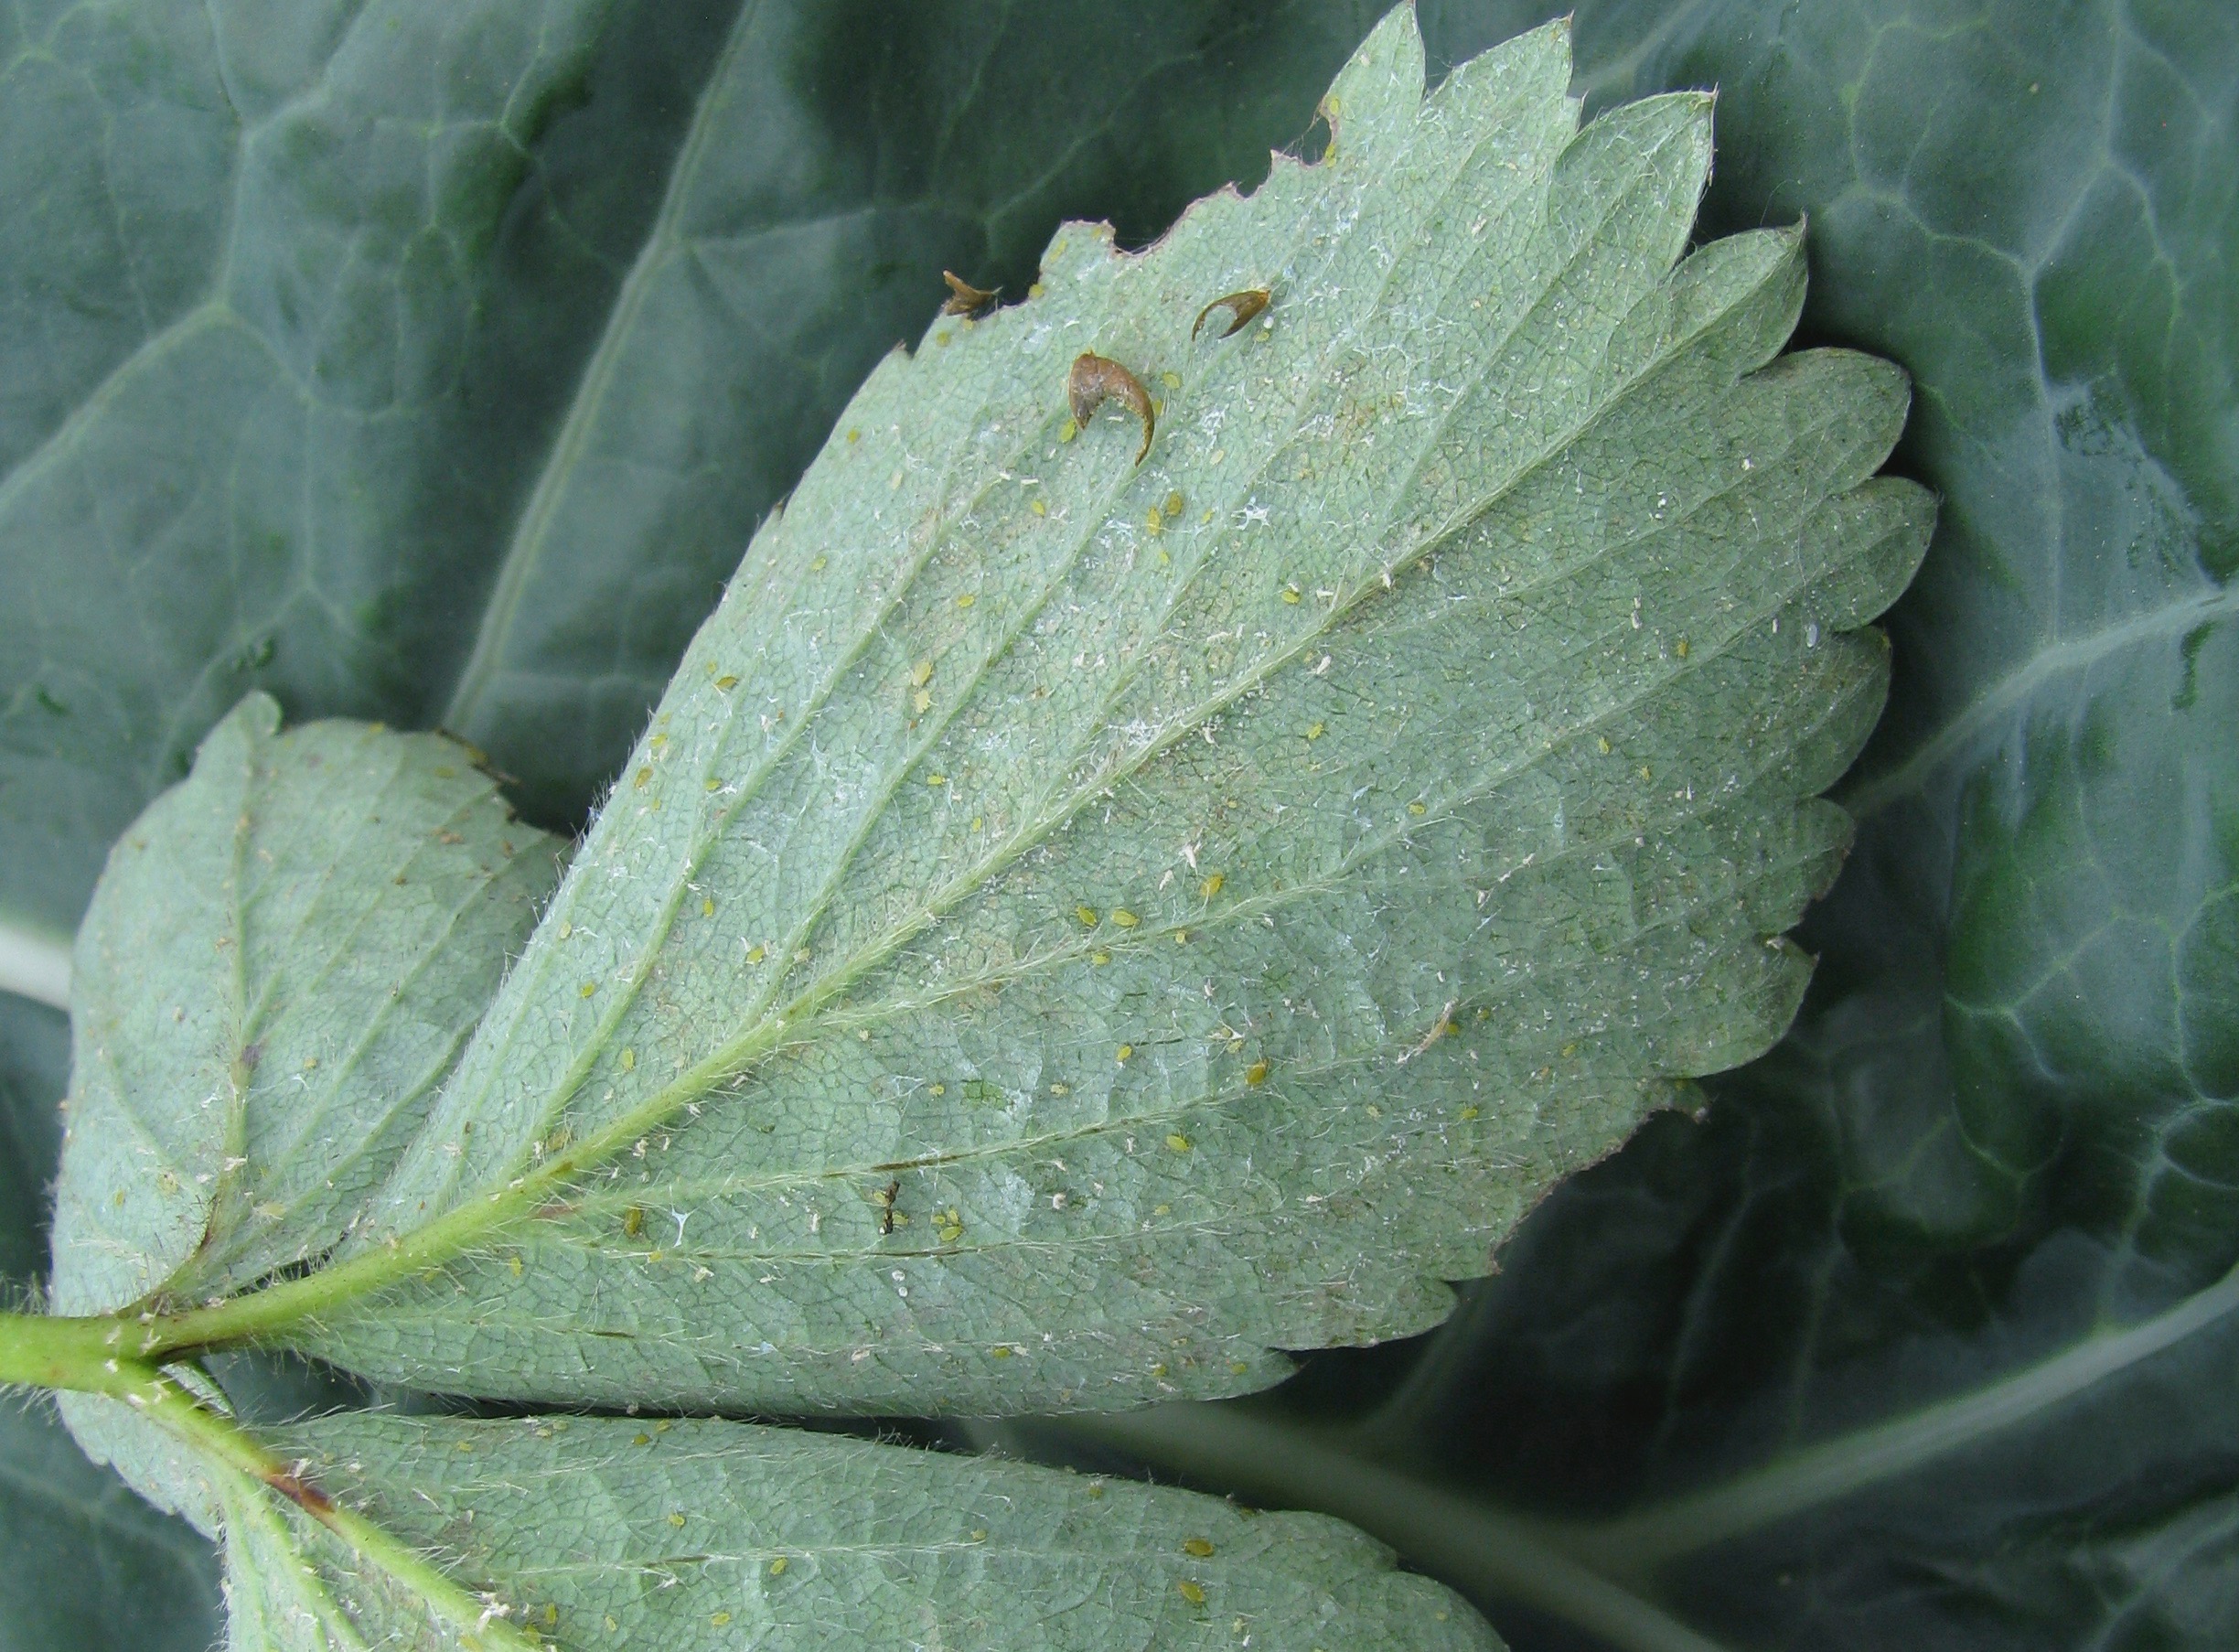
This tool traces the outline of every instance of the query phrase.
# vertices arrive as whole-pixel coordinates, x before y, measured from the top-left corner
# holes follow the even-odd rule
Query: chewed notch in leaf
[[[115,1307],[114,1249],[141,1243],[127,1354],[159,1358],[252,1336],[390,1381],[571,1406],[997,1414],[1240,1393],[1282,1376],[1288,1349],[1389,1338],[1431,1325],[1544,1189],[1786,1025],[1808,968],[1780,935],[1834,874],[1848,821],[1817,796],[1859,750],[1882,703],[1886,648],[1869,624],[1911,576],[1931,519],[1922,489],[1874,476],[1904,420],[1903,376],[1849,351],[1781,353],[1804,294],[1800,235],[1765,231],[1687,250],[1710,156],[1708,100],[1682,94],[1580,119],[1559,25],[1489,51],[1427,95],[1411,12],[1377,28],[1328,100],[1344,141],[1315,166],[1282,159],[1255,194],[1212,197],[1139,255],[1082,224],[1059,231],[1034,295],[874,370],[783,512],[765,524],[463,1054],[428,1052],[412,1109],[358,1100],[342,1185],[305,1193],[325,1250],[245,1243],[223,1256],[302,1256],[301,1275],[267,1282],[189,1256],[188,1221],[110,1227],[58,1254],[59,1296]],[[176,1119],[213,1051],[135,1024],[111,1083],[172,1175],[236,1156],[242,1186],[309,1162],[283,1126],[220,1149]],[[477,927],[477,963],[391,944],[376,926],[348,965],[359,986],[495,980],[505,943]],[[232,814],[230,747],[219,744],[145,829],[200,840]],[[477,1587],[535,1593],[552,1544],[531,1529],[489,1537]],[[1280,290],[1282,321],[1240,348],[1189,349],[1208,314]],[[1077,434],[1108,399],[1143,424],[1135,465]],[[260,1014],[325,1002],[319,971],[273,967]],[[595,1469],[663,1522],[628,1450],[602,1431]],[[217,899],[227,857],[213,853],[159,902]],[[815,1577],[770,1555],[745,1612]],[[177,968],[211,1003],[227,960],[186,949]],[[1184,1607],[1219,1611],[1217,1582],[1193,1572],[1173,1584]],[[261,929],[264,958],[288,962],[292,931]]]

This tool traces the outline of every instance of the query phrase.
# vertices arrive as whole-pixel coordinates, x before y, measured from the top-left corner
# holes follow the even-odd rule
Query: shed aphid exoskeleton
[[[1231,337],[1268,307],[1272,295],[1267,288],[1249,288],[1222,295],[1205,306],[1199,313],[1193,327],[1191,337],[1194,342],[1214,311],[1226,309],[1229,314],[1229,321],[1220,334],[1222,338]]]
[[[1094,414],[1108,401],[1118,401],[1142,424],[1142,439],[1135,460],[1139,465],[1147,454],[1155,430],[1155,412],[1147,391],[1132,372],[1118,362],[1086,350],[1074,360],[1066,382],[1068,405],[1075,424],[1085,431]]]
[[[1002,289],[981,290],[966,282],[952,272],[944,269],[941,275],[951,292],[941,306],[940,315],[974,317],[992,304]]]

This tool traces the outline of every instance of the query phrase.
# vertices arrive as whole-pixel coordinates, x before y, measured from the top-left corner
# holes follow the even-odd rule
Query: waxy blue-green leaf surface
[[[0,925],[68,936],[112,839],[155,791],[177,778],[204,731],[253,683],[281,691],[299,715],[330,709],[423,720],[434,676],[463,648],[493,536],[554,389],[498,321],[564,322],[569,305],[531,284],[499,289],[498,243],[555,114],[581,95],[604,8],[594,0],[435,6],[392,0],[180,5],[104,3],[14,6],[0,23]]]

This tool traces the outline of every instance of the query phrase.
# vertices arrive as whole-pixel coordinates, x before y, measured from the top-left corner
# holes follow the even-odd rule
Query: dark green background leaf
[[[1725,1484],[1738,1471],[2015,1370],[2211,1291],[2239,1253],[2239,608],[2225,584],[2239,556],[2238,19],[2199,1],[1644,0],[1580,6],[1582,88],[1602,103],[1674,86],[1719,86],[1719,166],[1704,234],[1812,215],[1810,332],[1894,356],[1919,384],[1906,465],[1945,498],[1927,571],[1898,613],[1894,706],[1848,797],[1864,819],[1852,869],[1810,931],[1826,961],[1797,1036],[1718,1096],[1705,1125],[1669,1118],[1537,1218],[1413,1390],[1388,1447],[1431,1425],[1478,1496],[1594,1512]],[[257,170],[241,155],[316,159],[378,94],[411,109],[489,107],[436,74],[356,82],[318,66],[433,7],[295,8],[210,7],[221,27],[257,16],[267,70],[228,77],[189,8],[27,6],[0,28],[8,241],[0,295],[0,916],[55,931],[72,924],[104,845],[246,686],[272,686],[295,719],[332,711],[459,724],[516,773],[546,819],[573,818],[607,771],[755,520],[787,484],[863,368],[937,303],[938,266],[1015,285],[1060,213],[1111,214],[1130,238],[1305,129],[1312,97],[1370,19],[1371,5],[766,8],[750,53],[723,53],[738,6],[644,4],[608,12],[594,46],[530,70],[491,39],[412,54],[512,74],[523,148],[467,167],[442,201],[383,195],[372,164]],[[2021,1430],[1650,1583],[1693,1624],[1741,1644],[2229,1644],[2239,1410],[2222,1321]],[[264,337],[296,376],[264,401],[212,380],[134,413],[129,364],[234,271],[265,273]],[[1422,7],[1432,51],[1459,59],[1558,8],[1459,0]],[[723,64],[740,90],[712,113],[661,258],[640,260],[703,81]],[[1370,1410],[1406,1368],[1406,1353],[1318,1367],[1294,1410]],[[421,285],[399,274],[435,222],[463,252]],[[285,222],[287,261],[228,256]],[[1522,1642],[1569,1632],[1500,1614]]]

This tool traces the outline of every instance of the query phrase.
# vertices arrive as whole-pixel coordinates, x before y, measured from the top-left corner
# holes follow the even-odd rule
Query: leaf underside
[[[1848,764],[1880,704],[1884,649],[1861,626],[1909,576],[1930,518],[1919,488],[1870,477],[1902,423],[1902,376],[1842,351],[1773,360],[1802,295],[1796,236],[1767,231],[1678,257],[1709,157],[1705,101],[1657,99],[1576,130],[1562,37],[1542,30],[1459,71],[1426,102],[1413,31],[1387,27],[1337,84],[1335,156],[1199,206],[1150,253],[1120,257],[1090,228],[1060,232],[1036,298],[882,367],[702,631],[530,947],[346,1254],[362,1254],[568,1150],[606,1160],[550,1219],[326,1320],[305,1346],[375,1376],[435,1368],[469,1391],[781,1409],[1052,1410],[1260,1387],[1285,1368],[1272,1351],[1419,1330],[1547,1184],[1611,1148],[1685,1076],[1731,1066],[1778,1035],[1805,975],[1801,956],[1768,944],[1833,874],[1846,825],[1813,796]],[[1065,365],[1090,347],[1164,389],[1161,435],[1141,467],[1117,418],[1066,439]],[[1259,328],[1192,349],[1186,331],[1205,297],[1257,283],[1278,294]]]
[[[565,1645],[726,1648],[748,1646],[851,1648],[910,1645],[1120,1649],[1253,1645],[1484,1649],[1495,1644],[1480,1618],[1434,1582],[1393,1569],[1390,1552],[1342,1523],[1314,1515],[1259,1514],[1195,1494],[1055,1473],[1031,1465],[905,1450],[850,1438],[723,1422],[552,1418],[501,1422],[388,1417],[357,1413],[283,1430],[279,1443],[321,1484],[468,1575],[505,1578],[528,1626]],[[299,1516],[292,1519],[338,1591],[374,1602],[408,1636],[424,1627],[370,1574],[352,1575],[332,1542]],[[300,1600],[283,1594],[263,1614],[267,1644],[286,1644],[282,1624]]]
[[[246,702],[118,850],[80,941],[75,1129],[64,1156],[54,1296],[65,1310],[177,1309],[337,1265],[376,1282],[270,1335],[372,1377],[486,1396],[680,1409],[1007,1411],[1109,1407],[1261,1388],[1289,1368],[1280,1350],[1384,1338],[1429,1326],[1545,1188],[1787,1024],[1808,966],[1779,936],[1834,875],[1848,822],[1816,795],[1850,762],[1882,703],[1887,647],[1868,627],[1916,566],[1933,511],[1923,489],[1874,476],[1906,413],[1901,373],[1842,350],[1779,357],[1804,292],[1799,234],[1761,231],[1682,254],[1710,159],[1708,100],[1662,97],[1579,124],[1559,27],[1486,53],[1427,98],[1411,12],[1377,29],[1330,92],[1331,154],[1201,204],[1147,253],[1118,255],[1100,228],[1066,226],[1026,304],[933,331],[872,375],[786,510],[766,524],[518,959],[506,968],[560,857],[441,741],[328,724],[279,736],[270,703]],[[1054,1476],[704,1423],[632,1457],[636,1424],[474,1425],[362,1417],[306,1425],[299,1443],[361,1505],[521,1606],[580,1545],[618,1547],[609,1572],[550,1585],[553,1613],[622,1620],[625,1597],[677,1636],[701,1598],[651,1588],[676,1537],[630,1527],[674,1493],[725,1506],[721,1627],[770,1612],[788,1645],[892,1632],[915,1600],[955,1634],[975,1614],[1099,1601],[1145,1646],[1222,1606],[1214,1582],[1170,1575],[1185,1504],[1129,1490],[1122,1543],[1043,1550],[1077,1494]],[[187,1506],[228,1530],[236,1619],[289,1644],[324,1616],[434,1628],[260,1489],[217,1474]],[[1338,1570],[1255,1567],[1236,1592],[1348,1644],[1481,1636],[1474,1620],[1358,1555]],[[1116,416],[1073,424],[1062,385],[1083,349],[1127,365],[1160,402],[1148,458]],[[610,1484],[617,1515],[565,1534],[480,1454]],[[106,1402],[78,1405],[80,1437],[158,1496],[176,1478]],[[862,1624],[785,1600],[773,1545],[798,1544],[862,1603]],[[1016,1475],[1016,1550],[926,1533],[995,1496]],[[1233,338],[1188,338],[1209,298],[1264,286],[1273,302]],[[382,1273],[383,1260],[440,1221],[450,1249]],[[523,1220],[475,1222],[522,1187],[549,1192]],[[421,1488],[487,1523],[427,1529]]]

